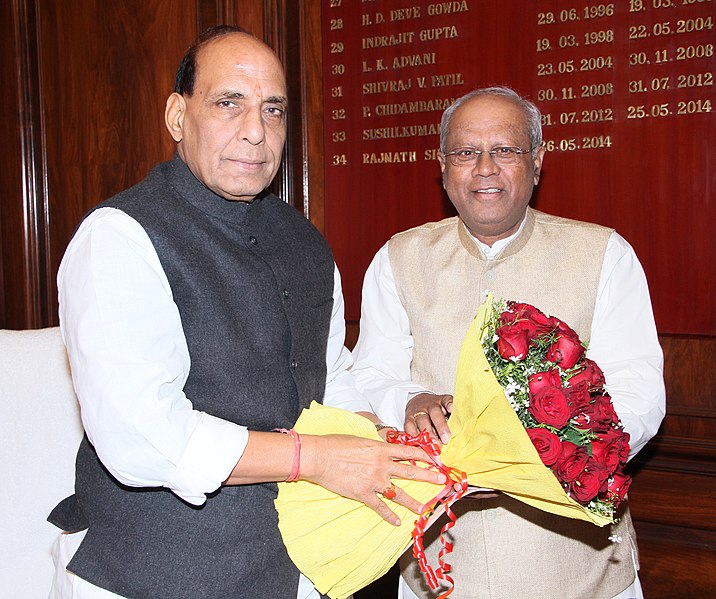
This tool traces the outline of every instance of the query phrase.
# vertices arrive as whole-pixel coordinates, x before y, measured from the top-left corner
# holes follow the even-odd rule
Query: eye
[[[232,100],[228,99],[224,99],[217,102],[217,105],[222,108],[232,108],[236,106],[236,102]]]
[[[470,158],[476,155],[476,151],[474,149],[468,148],[464,148],[456,151],[456,156],[457,156],[461,158]]]
[[[266,108],[266,113],[274,117],[281,117],[285,114],[285,110],[283,107],[279,106],[270,106]]]
[[[515,155],[515,148],[509,147],[501,146],[493,149],[492,151],[494,155],[498,155],[503,157],[507,157]]]

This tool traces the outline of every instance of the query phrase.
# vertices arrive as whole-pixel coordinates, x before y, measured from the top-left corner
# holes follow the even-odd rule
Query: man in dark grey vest
[[[49,519],[69,534],[61,535],[54,549],[57,572],[51,597],[211,598],[248,597],[285,598],[319,596],[290,561],[279,534],[275,509],[276,481],[305,479],[370,506],[390,523],[398,520],[383,499],[392,494],[391,476],[441,483],[441,475],[395,461],[426,458],[422,450],[345,436],[299,436],[289,428],[313,399],[362,413],[380,424],[352,383],[350,353],[343,347],[344,329],[340,281],[327,242],[297,211],[265,190],[278,170],[286,134],[287,93],[283,70],[275,54],[260,41],[235,27],[210,29],[188,52],[178,70],[175,89],[166,103],[166,124],[177,145],[177,155],[135,186],[101,204],[83,220],[68,248],[58,275],[60,317],[86,433],[77,456],[76,493],[56,507]],[[394,500],[418,512],[420,504],[398,489]]]

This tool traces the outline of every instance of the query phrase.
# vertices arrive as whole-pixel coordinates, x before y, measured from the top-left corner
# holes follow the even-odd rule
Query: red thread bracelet
[[[294,482],[298,480],[300,472],[301,441],[300,435],[293,429],[282,429],[275,429],[275,430],[282,433],[288,434],[294,439],[294,454],[292,468],[289,475],[285,480],[285,482]]]

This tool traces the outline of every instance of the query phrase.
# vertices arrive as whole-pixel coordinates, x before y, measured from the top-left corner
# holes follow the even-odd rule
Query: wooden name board
[[[442,112],[452,101],[479,86],[508,85],[540,106],[546,149],[542,180],[533,205],[542,211],[612,226],[634,246],[647,273],[660,332],[716,334],[716,270],[711,240],[716,222],[716,152],[715,86],[716,2],[709,0],[451,0],[322,0],[326,232],[343,275],[348,319],[358,319],[362,276],[375,251],[397,231],[455,214],[442,189],[436,153],[439,146],[438,127]]]

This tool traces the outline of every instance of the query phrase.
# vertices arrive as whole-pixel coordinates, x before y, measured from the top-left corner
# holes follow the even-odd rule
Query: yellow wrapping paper
[[[589,521],[600,526],[612,523],[610,519],[592,513],[567,496],[552,472],[543,463],[492,372],[482,349],[481,331],[491,309],[491,298],[480,308],[463,342],[459,357],[450,426],[452,437],[441,453],[443,463],[466,472],[470,485],[498,490],[539,509],[559,515]],[[301,481],[293,483],[279,483],[279,494],[275,503],[279,517],[279,527],[289,554],[296,565],[314,584],[319,591],[334,599],[344,598],[384,575],[410,545],[416,514],[391,501],[391,509],[402,519],[399,527],[391,526],[364,504],[340,496],[312,483]],[[348,434],[380,440],[372,423],[359,415],[315,403],[302,413],[294,428],[301,434]],[[422,482],[395,480],[396,484],[422,503],[432,499],[440,490],[440,486]]]

